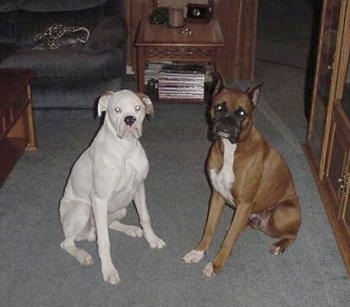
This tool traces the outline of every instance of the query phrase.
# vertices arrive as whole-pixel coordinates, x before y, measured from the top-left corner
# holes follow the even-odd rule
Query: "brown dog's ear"
[[[150,98],[146,95],[140,92],[136,92],[135,94],[137,95],[144,105],[145,107],[145,114],[153,117],[155,112],[154,109],[153,104]]]
[[[225,89],[225,83],[223,75],[218,71],[216,69],[213,74],[213,75],[215,81],[213,82],[216,82],[215,87],[212,94],[212,97],[216,96],[219,92],[221,92],[224,87]]]
[[[254,106],[255,108],[258,103],[259,96],[261,91],[262,84],[260,83],[255,85],[254,85],[250,87],[247,91],[248,94],[253,106]]]
[[[101,116],[102,112],[107,111],[108,107],[108,101],[110,97],[110,96],[114,94],[114,92],[110,91],[108,91],[101,95],[98,101],[97,112],[99,117]]]

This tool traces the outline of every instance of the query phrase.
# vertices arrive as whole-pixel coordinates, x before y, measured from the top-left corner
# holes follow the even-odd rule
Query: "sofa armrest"
[[[90,34],[91,34],[89,38],[84,47],[85,51],[91,53],[97,53],[118,48],[125,44],[126,36],[126,25],[124,20],[119,16],[110,16],[104,18],[96,27]]]

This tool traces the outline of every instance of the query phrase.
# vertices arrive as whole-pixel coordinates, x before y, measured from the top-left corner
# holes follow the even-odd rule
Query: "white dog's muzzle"
[[[126,114],[120,121],[119,128],[116,132],[119,137],[123,138],[131,136],[136,138],[140,138],[142,134],[142,121],[138,120],[136,116],[134,115]]]

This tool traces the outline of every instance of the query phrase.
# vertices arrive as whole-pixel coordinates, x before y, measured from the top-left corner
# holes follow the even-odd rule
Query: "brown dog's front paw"
[[[276,256],[283,254],[284,250],[282,247],[276,244],[275,244],[271,246],[270,251],[271,255]]]
[[[211,262],[209,263],[204,267],[203,272],[203,276],[208,277],[214,277],[216,274],[215,273],[213,264]]]
[[[203,276],[208,277],[213,277],[218,273],[222,271],[223,267],[224,266],[218,266],[211,262],[204,267],[203,272]]]

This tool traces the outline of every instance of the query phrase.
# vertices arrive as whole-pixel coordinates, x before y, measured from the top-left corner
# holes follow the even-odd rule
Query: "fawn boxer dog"
[[[215,95],[209,110],[209,117],[211,122],[210,131],[213,138],[213,143],[207,159],[207,173],[212,189],[206,225],[202,237],[197,246],[183,257],[183,261],[187,263],[196,263],[201,260],[212,242],[214,233],[225,204],[231,205],[234,209],[234,216],[219,250],[214,260],[206,265],[203,271],[204,276],[210,277],[221,271],[239,235],[248,225],[278,239],[278,241],[271,246],[270,251],[273,255],[280,255],[295,240],[301,223],[300,206],[290,171],[286,163],[276,150],[267,143],[254,125],[252,113],[258,102],[261,84],[244,91],[224,88]]]
[[[63,197],[60,202],[60,216],[65,238],[61,244],[62,248],[72,255],[84,266],[90,266],[93,262],[91,255],[85,251],[76,247],[75,241],[84,240],[94,241],[97,234],[98,253],[101,260],[103,279],[111,284],[117,284],[120,280],[118,272],[113,264],[110,253],[110,244],[108,228],[119,231],[133,237],[140,237],[144,236],[152,248],[161,248],[165,246],[165,242],[154,234],[152,229],[146,203],[144,181],[148,173],[149,165],[145,152],[139,140],[142,134],[142,125],[146,114],[151,115],[154,111],[152,103],[147,96],[127,90],[122,90],[115,92],[108,92],[101,96],[98,102],[98,115],[100,116],[102,112],[106,112],[103,124],[90,145],[82,154],[74,164],[67,182]],[[126,207],[134,200],[142,228],[137,226],[121,224],[120,220],[126,215]]]

